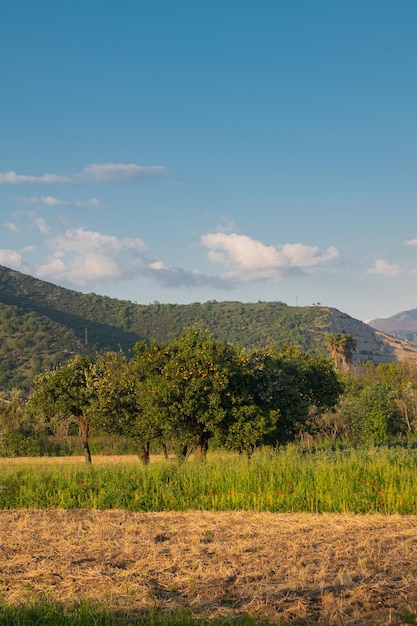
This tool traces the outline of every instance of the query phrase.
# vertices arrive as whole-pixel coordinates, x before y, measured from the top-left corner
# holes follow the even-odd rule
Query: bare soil
[[[402,611],[417,609],[417,516],[279,514],[239,512],[192,512],[132,513],[124,511],[50,510],[0,511],[0,596],[6,603],[15,604],[45,597],[61,602],[72,602],[83,598],[104,603],[110,610],[140,613],[155,607],[170,611],[187,606],[196,617],[224,619],[243,615],[272,623],[347,625],[401,624]]]

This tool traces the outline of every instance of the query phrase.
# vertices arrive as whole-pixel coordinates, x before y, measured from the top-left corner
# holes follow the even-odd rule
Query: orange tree
[[[142,424],[146,429],[146,422],[151,422],[153,428],[161,432],[167,441],[175,441],[185,453],[188,448],[193,447],[197,456],[204,456],[208,448],[209,441],[214,438],[229,448],[250,451],[271,428],[271,419],[258,409],[248,391],[247,379],[248,373],[247,364],[238,351],[230,345],[220,342],[197,326],[185,330],[169,344],[161,347],[154,344],[147,350],[143,345],[134,357],[139,382],[138,389],[139,402],[142,407]]]
[[[85,460],[91,463],[91,455],[89,447],[90,418],[91,414],[90,408],[95,391],[87,383],[91,369],[92,363],[89,357],[77,355],[65,365],[57,369],[44,372],[35,376],[32,381],[32,391],[29,398],[29,405],[36,415],[47,424],[74,417],[79,424],[83,445]]]
[[[173,430],[170,426],[169,415],[169,386],[164,374],[168,355],[167,347],[160,346],[154,342],[149,346],[142,341],[135,346],[133,359],[129,359],[123,352],[108,352],[98,356],[95,364],[90,371],[90,385],[95,391],[91,407],[96,425],[106,433],[124,435],[135,440],[139,448],[139,457],[145,464],[149,462],[151,442],[159,444],[166,450],[166,443],[173,435]]]
[[[334,370],[330,361],[321,357],[314,357],[296,348],[287,348],[280,351],[274,349],[266,350],[259,349],[252,352],[249,359],[251,391],[256,405],[264,409],[272,408],[277,411],[276,428],[269,433],[267,439],[270,444],[281,444],[293,440],[298,433],[307,431],[310,427],[310,419],[335,406],[343,389],[339,376]]]
[[[132,371],[131,362],[121,350],[117,352],[107,352],[98,356],[96,361],[90,370],[88,380],[89,387],[95,390],[91,402],[91,412],[94,416],[94,423],[101,430],[108,434],[116,434],[130,437],[135,440],[140,448],[139,455],[141,459],[147,462],[149,458],[149,449],[143,439],[142,429],[138,431],[138,423],[141,413],[141,408],[138,401],[137,386],[137,379]]]

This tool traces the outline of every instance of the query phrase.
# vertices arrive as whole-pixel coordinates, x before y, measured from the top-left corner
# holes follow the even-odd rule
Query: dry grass
[[[417,518],[413,516],[278,514],[237,512],[133,513],[122,511],[50,510],[0,511],[0,593],[5,602],[13,604],[46,596],[62,602],[84,598],[104,602],[110,609],[142,611],[156,606],[167,611],[189,606],[195,616],[219,618],[248,615],[260,621],[320,624],[401,624],[400,614],[403,609],[417,607]]]

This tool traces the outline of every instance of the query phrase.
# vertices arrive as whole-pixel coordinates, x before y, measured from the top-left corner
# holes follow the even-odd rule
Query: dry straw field
[[[139,615],[153,607],[169,612],[187,606],[194,616],[227,621],[233,617],[246,615],[260,623],[348,625],[403,624],[402,614],[417,607],[417,520],[416,516],[289,513],[219,512],[197,511],[144,513],[140,512],[48,509],[28,510],[0,510],[0,593],[4,602],[13,605],[46,597],[63,603],[83,599],[104,603],[110,610]]]

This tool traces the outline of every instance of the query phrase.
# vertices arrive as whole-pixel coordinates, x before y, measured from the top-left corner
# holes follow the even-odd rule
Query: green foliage
[[[3,432],[0,436],[0,457],[39,456],[43,450],[42,441],[36,434],[24,433],[16,431],[9,431],[7,432]]]
[[[220,440],[228,434],[228,442],[231,447],[233,441],[229,427],[238,415],[237,407],[244,405],[247,400],[243,394],[242,365],[237,352],[230,344],[225,344],[211,337],[209,333],[197,327],[193,327],[186,330],[169,344],[160,347],[155,343],[147,350],[143,345],[136,352],[136,371],[140,381],[138,389],[139,401],[143,408],[143,414],[167,440],[174,440],[182,445],[200,446],[203,453],[210,439],[216,437]],[[252,418],[257,416],[256,410],[251,412]],[[252,447],[253,434],[248,445]],[[239,445],[244,445],[244,441],[241,437]],[[243,418],[242,411],[238,417]]]
[[[354,405],[355,413],[352,417],[354,434],[360,440],[366,442],[381,442],[386,441],[388,434],[397,434],[400,426],[399,412],[394,397],[392,388],[387,384],[380,382],[376,382],[363,390],[359,395]]]
[[[18,431],[23,432],[31,429],[30,417],[26,409],[25,403],[22,391],[18,389],[13,389],[10,391],[6,391],[0,392],[0,431]]]
[[[263,410],[254,404],[244,404],[232,408],[230,421],[226,430],[218,439],[225,448],[229,450],[235,450],[249,454],[253,452],[255,448],[265,442],[272,433],[276,434],[279,416],[279,410]]]
[[[33,390],[30,396],[29,405],[38,417],[42,417],[45,424],[50,424],[71,416],[76,418],[83,417],[88,421],[89,417],[89,409],[95,391],[89,385],[89,373],[92,366],[90,358],[79,355],[70,360],[66,365],[35,376],[32,382]]]
[[[268,441],[273,444],[281,444],[293,440],[296,434],[310,429],[308,423],[312,414],[319,414],[335,405],[342,390],[342,386],[338,377],[328,361],[320,357],[313,357],[295,348],[279,351],[271,350],[267,351],[261,350],[254,351],[250,356],[249,367],[251,374],[250,384],[255,402],[258,406],[278,411],[276,428],[269,434]]]
[[[383,364],[376,366],[371,363],[367,363],[359,368],[343,375],[341,379],[344,387],[344,391],[334,412],[325,416],[319,427],[328,435],[332,429],[347,440],[361,442],[381,442],[386,441],[405,431],[410,438],[417,429],[417,395],[416,366],[408,363],[399,363]]]
[[[31,456],[39,454],[42,448],[38,430],[32,416],[27,409],[24,399],[22,391],[17,389],[13,389],[9,391],[0,392],[0,456]]]
[[[132,437],[143,447],[143,460],[147,461],[150,442],[173,442],[182,447],[193,447],[204,455],[211,439],[230,450],[252,453],[255,447],[269,441],[274,444],[291,441],[297,433],[308,429],[308,420],[312,414],[319,414],[335,404],[341,391],[341,385],[329,361],[302,353],[299,349],[286,349],[281,352],[258,350],[249,355],[245,351],[219,341],[198,327],[191,327],[169,343],[161,346],[154,342],[149,346],[142,342],[136,345],[134,356],[130,361],[122,351],[100,354],[94,364],[87,356],[77,356],[61,367],[35,376],[29,405],[38,418],[53,428],[61,423],[68,427],[70,418],[76,419],[81,428],[87,461],[91,459],[88,449],[88,436],[90,424],[104,432]]]
[[[78,355],[72,359],[64,366],[38,375],[32,380],[34,388],[29,400],[31,409],[38,420],[42,420],[42,424],[56,427],[62,422],[68,427],[69,419],[74,419],[78,422],[81,433],[86,461],[91,463],[91,455],[88,442],[91,416],[91,406],[95,397],[95,388],[89,383],[92,366],[91,360],[85,356]]]
[[[138,435],[135,428],[137,417],[140,410],[138,403],[138,396],[135,377],[128,359],[123,352],[109,352],[99,355],[96,361],[91,367],[87,376],[87,385],[92,392],[90,398],[90,413],[93,417],[95,427],[107,433],[134,437]]]

